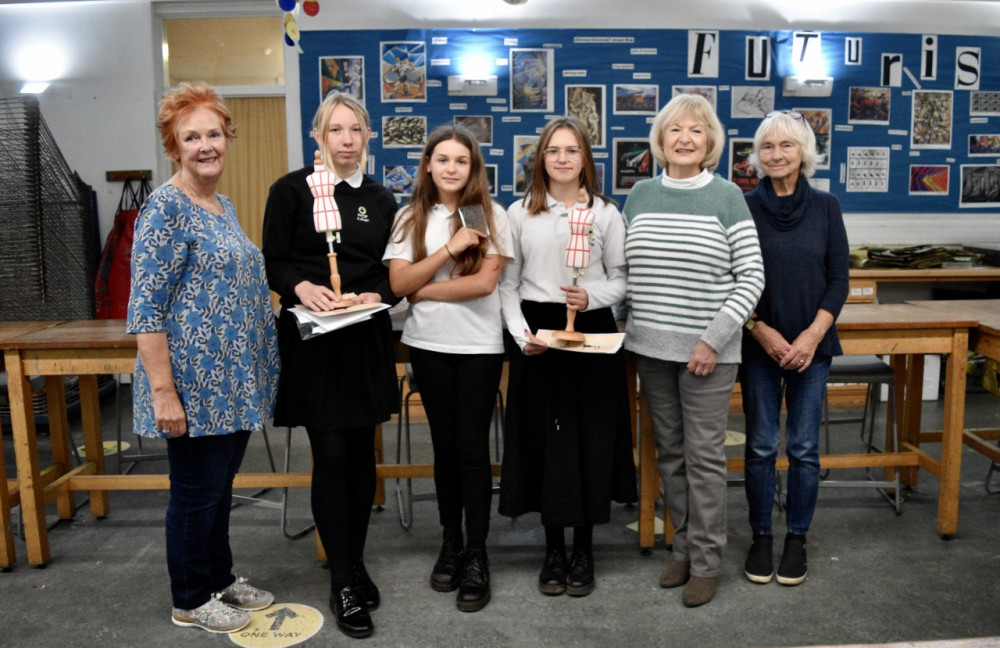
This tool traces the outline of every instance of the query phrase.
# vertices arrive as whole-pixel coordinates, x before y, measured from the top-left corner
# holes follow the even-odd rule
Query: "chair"
[[[396,452],[396,463],[401,465],[403,449],[405,442],[406,463],[412,463],[410,424],[410,400],[412,396],[419,393],[413,374],[413,369],[411,363],[406,363],[404,375],[400,377],[399,388],[401,398],[400,405],[400,412],[397,419]],[[408,530],[412,525],[412,506],[414,501],[427,501],[436,499],[436,493],[432,492],[413,494],[412,478],[397,478],[395,484],[400,526]],[[499,461],[501,454],[501,443],[504,421],[504,399],[502,391],[498,388],[493,420],[495,458]],[[498,492],[498,485],[493,486],[494,493]]]
[[[889,408],[886,415],[892,427],[892,452],[898,451],[899,437],[899,424],[895,419],[896,407],[895,374],[891,366],[877,356],[871,355],[858,356],[846,355],[833,357],[827,384],[838,383],[863,384],[867,386],[863,410],[861,417],[846,417],[831,419],[829,412],[829,401],[824,393],[824,419],[823,423],[826,454],[830,454],[830,425],[861,423],[860,436],[867,452],[884,452],[874,441],[875,416],[878,403],[878,388],[886,384],[889,392]],[[866,469],[867,480],[827,480],[829,470],[823,471],[821,485],[828,487],[877,487],[880,493],[893,507],[897,515],[901,513],[901,489],[899,467],[894,467],[892,480],[877,480],[872,478],[870,469]]]

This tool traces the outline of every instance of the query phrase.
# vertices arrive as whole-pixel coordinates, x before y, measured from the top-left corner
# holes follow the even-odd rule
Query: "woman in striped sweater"
[[[650,132],[651,151],[664,170],[662,176],[635,184],[623,209],[627,222],[626,253],[629,269],[626,297],[630,307],[625,346],[635,354],[642,391],[646,398],[658,444],[658,461],[667,508],[675,528],[672,558],[660,578],[660,586],[670,588],[686,584],[682,600],[689,608],[707,603],[714,595],[726,538],[725,502],[726,484],[725,434],[730,396],[741,357],[741,330],[756,305],[764,284],[762,259],[755,226],[739,188],[713,173],[724,147],[724,130],[709,103],[698,95],[678,95],[657,114]]]

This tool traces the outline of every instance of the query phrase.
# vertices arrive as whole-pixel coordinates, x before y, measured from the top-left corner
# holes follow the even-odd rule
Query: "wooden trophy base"
[[[567,330],[555,331],[552,334],[552,338],[565,342],[569,345],[582,345],[585,340],[584,334],[579,332]]]

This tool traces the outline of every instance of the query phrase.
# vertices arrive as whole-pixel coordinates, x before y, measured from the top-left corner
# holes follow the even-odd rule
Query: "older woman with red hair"
[[[137,335],[138,355],[134,383],[134,430],[142,436],[166,439],[171,495],[166,516],[166,551],[173,603],[172,622],[177,625],[199,627],[212,632],[233,632],[247,625],[250,611],[268,607],[274,595],[252,586],[232,573],[233,562],[228,533],[233,483],[252,431],[260,431],[272,413],[278,366],[276,337],[262,254],[242,231],[230,199],[215,193],[235,131],[227,108],[214,90],[203,84],[184,84],[162,100],[157,124],[165,151],[180,169],[145,201],[137,220],[132,255],[132,282],[126,329]]]

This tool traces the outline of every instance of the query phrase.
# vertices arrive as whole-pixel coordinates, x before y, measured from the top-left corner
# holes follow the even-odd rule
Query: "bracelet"
[[[444,246],[449,256],[456,262],[458,261],[457,257],[451,252],[446,243]]]

